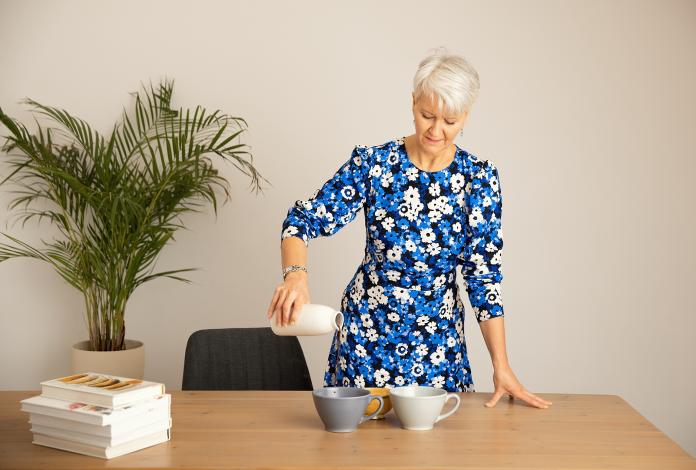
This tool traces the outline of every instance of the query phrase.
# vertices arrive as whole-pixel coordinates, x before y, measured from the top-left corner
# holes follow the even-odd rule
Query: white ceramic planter
[[[73,373],[91,372],[114,375],[133,378],[143,379],[145,360],[143,343],[141,341],[125,339],[126,349],[119,351],[89,351],[89,341],[81,341],[72,346],[72,367]]]

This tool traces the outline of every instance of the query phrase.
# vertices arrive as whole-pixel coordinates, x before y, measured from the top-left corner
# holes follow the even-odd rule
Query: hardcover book
[[[162,431],[159,431],[148,436],[130,441],[116,446],[104,447],[71,441],[69,440],[38,434],[33,435],[33,443],[36,444],[54,448],[107,459],[120,456],[126,454],[170,440],[170,429]]]
[[[41,382],[41,395],[45,397],[112,408],[127,406],[166,393],[164,384],[137,379],[87,372]]]
[[[36,415],[40,415],[98,426],[117,426],[122,423],[129,423],[135,420],[139,420],[154,413],[169,412],[171,405],[171,394],[164,394],[125,406],[114,408],[69,401],[47,398],[40,395],[21,400],[21,410]]]

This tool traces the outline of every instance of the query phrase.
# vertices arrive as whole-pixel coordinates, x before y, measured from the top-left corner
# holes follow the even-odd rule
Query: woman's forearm
[[[282,240],[281,247],[281,268],[293,265],[297,265],[306,266],[307,258],[307,248],[302,239],[298,237],[292,236]],[[287,275],[290,276],[299,276],[308,274],[303,271],[295,271]]]
[[[494,368],[503,367],[509,367],[509,362],[507,357],[506,348],[504,321],[504,317],[497,317],[482,321],[479,323],[486,345],[489,351]]]
[[[275,321],[278,326],[282,326],[295,323],[300,307],[304,304],[310,302],[307,277],[307,272],[300,270],[288,273],[276,288],[268,310],[268,318],[275,316]],[[307,247],[301,238],[293,236],[282,239],[281,244],[281,260],[282,268],[293,265],[306,266],[307,254]]]

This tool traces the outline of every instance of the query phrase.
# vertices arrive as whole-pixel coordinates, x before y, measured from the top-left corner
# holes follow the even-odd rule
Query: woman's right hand
[[[267,313],[268,319],[274,316],[277,326],[285,326],[289,324],[294,324],[297,319],[302,306],[310,302],[307,273],[302,271],[295,271],[286,275],[284,282],[276,287]]]

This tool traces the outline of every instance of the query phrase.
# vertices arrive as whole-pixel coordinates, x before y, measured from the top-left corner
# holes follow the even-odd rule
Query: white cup
[[[317,304],[304,304],[300,310],[295,325],[277,326],[275,315],[270,318],[270,325],[274,333],[279,336],[310,336],[328,334],[340,329],[343,324],[343,314],[328,306]]]
[[[458,410],[460,403],[460,398],[457,394],[449,393],[445,390],[428,386],[420,386],[413,385],[409,386],[391,388],[389,392],[393,409],[404,429],[413,430],[429,430],[433,428],[434,424],[450,416]],[[440,414],[448,399],[456,399],[456,404],[448,413]]]

